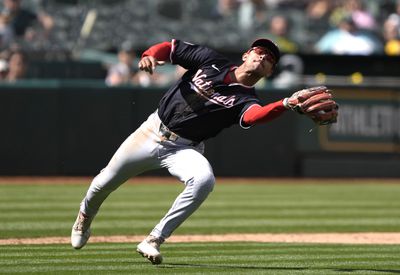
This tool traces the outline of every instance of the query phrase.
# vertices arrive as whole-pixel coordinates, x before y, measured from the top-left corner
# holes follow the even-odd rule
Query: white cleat
[[[159,238],[157,238],[153,236],[149,235],[146,239],[141,242],[137,247],[137,252],[148,259],[152,264],[156,265],[161,264],[163,259],[161,254],[160,251],[160,246],[163,242],[164,241]]]
[[[73,248],[78,249],[82,248],[87,242],[90,236],[91,231],[90,230],[90,226],[92,219],[81,212],[79,212],[78,216],[72,228],[71,237],[71,244]]]

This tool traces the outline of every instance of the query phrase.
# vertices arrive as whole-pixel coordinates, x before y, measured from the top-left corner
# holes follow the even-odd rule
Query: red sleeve
[[[281,115],[283,112],[287,110],[284,106],[283,104],[283,100],[281,100],[264,106],[256,105],[252,105],[244,114],[242,122],[247,125],[252,125],[256,124],[265,123],[274,119]]]
[[[148,56],[152,56],[156,58],[157,60],[162,61],[169,61],[172,47],[172,43],[170,42],[162,42],[164,43],[157,44],[152,46],[148,49],[142,54],[142,57]]]

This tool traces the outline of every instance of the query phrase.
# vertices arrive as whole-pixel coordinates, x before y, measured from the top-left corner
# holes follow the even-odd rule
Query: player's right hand
[[[145,56],[139,61],[138,65],[139,69],[147,72],[151,74],[153,74],[154,70],[155,70],[156,66],[160,66],[165,64],[165,61],[158,61],[155,57],[151,56]]]

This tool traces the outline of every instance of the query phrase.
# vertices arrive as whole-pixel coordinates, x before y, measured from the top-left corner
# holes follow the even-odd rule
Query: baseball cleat
[[[161,264],[163,259],[161,254],[160,251],[160,245],[161,245],[163,241],[156,237],[149,235],[146,239],[141,242],[137,247],[137,252],[149,260],[152,264],[156,265]]]
[[[87,242],[90,236],[91,231],[90,230],[90,226],[92,219],[81,212],[80,211],[75,222],[72,228],[71,237],[71,244],[73,248],[78,249],[82,248]]]

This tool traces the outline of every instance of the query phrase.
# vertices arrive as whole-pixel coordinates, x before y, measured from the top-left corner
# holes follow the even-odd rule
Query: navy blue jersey
[[[158,114],[162,121],[170,130],[183,137],[191,140],[199,142],[215,136],[225,128],[229,127],[235,124],[241,124],[242,116],[249,106],[260,103],[254,88],[235,83],[228,84],[224,83],[224,78],[235,65],[230,60],[209,48],[177,40],[173,40],[170,58],[172,64],[177,64],[188,70],[177,83],[168,90],[159,103]]]

